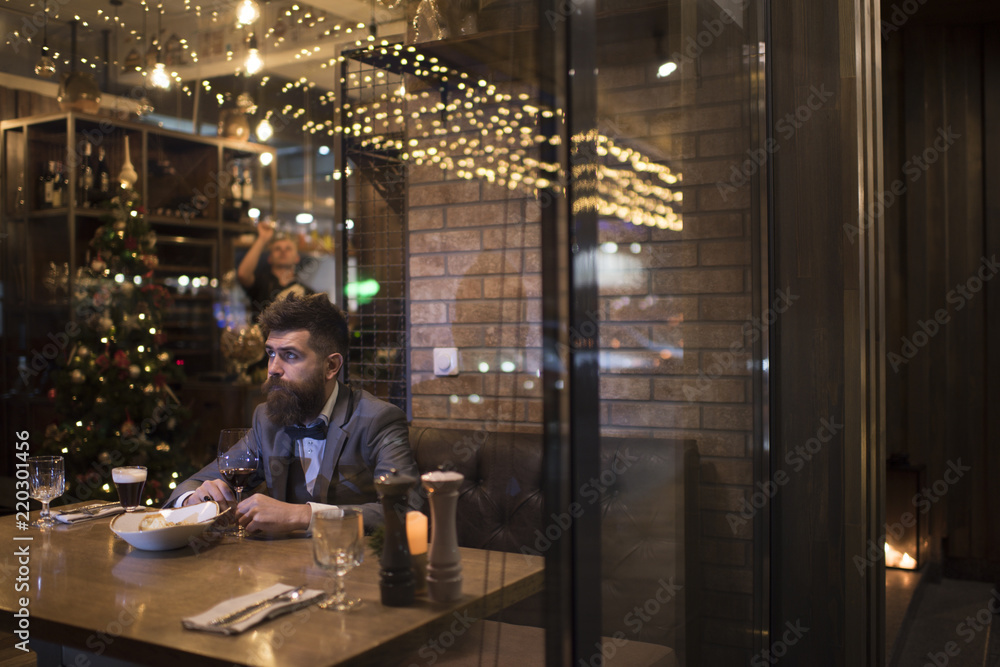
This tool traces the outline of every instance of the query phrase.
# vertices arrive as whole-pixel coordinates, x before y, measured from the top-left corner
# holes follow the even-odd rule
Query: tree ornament
[[[123,437],[129,438],[133,437],[138,433],[138,429],[134,422],[129,419],[121,425],[120,431]]]
[[[137,365],[133,364],[129,366],[129,376],[133,379],[138,378],[141,372],[141,368]]]
[[[70,380],[75,384],[81,384],[86,380],[85,376],[81,370],[77,369],[73,369],[70,374]]]

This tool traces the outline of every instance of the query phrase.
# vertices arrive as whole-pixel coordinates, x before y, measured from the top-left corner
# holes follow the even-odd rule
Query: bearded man
[[[257,448],[259,464],[246,488],[266,484],[266,490],[252,495],[235,506],[236,520],[248,530],[275,533],[310,529],[314,512],[335,507],[360,509],[367,532],[384,521],[373,482],[378,476],[395,471],[415,477],[419,476],[409,443],[405,413],[365,391],[338,382],[338,375],[345,362],[349,338],[346,317],[323,293],[301,297],[293,295],[269,305],[259,317],[268,359],[268,378],[261,388],[267,400],[254,411],[252,431],[242,446]],[[171,507],[215,500],[224,509],[235,505],[235,496],[214,461],[177,487],[165,506]],[[420,497],[413,492],[411,502],[415,509]]]

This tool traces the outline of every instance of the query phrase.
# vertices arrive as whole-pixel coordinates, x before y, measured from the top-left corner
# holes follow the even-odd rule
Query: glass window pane
[[[749,506],[755,466],[753,348],[762,331],[754,326],[754,293],[761,288],[752,259],[757,238],[753,190],[764,154],[753,141],[762,71],[755,3],[675,1],[629,3],[628,11],[607,2],[598,19],[598,252],[599,308],[591,320],[600,327],[600,402],[603,502],[602,545],[603,615],[606,657],[615,651],[635,665],[659,657],[676,665],[746,664],[753,648],[754,522]]]

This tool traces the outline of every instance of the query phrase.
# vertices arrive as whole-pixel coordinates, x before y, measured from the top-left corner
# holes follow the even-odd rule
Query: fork
[[[207,625],[216,626],[227,625],[245,620],[260,611],[271,606],[285,602],[297,600],[307,589],[307,585],[303,585],[293,590],[287,591],[267,599],[260,601],[242,609],[229,613],[208,621]]]

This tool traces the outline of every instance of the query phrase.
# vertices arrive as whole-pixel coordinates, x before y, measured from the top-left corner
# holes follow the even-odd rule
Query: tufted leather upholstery
[[[410,440],[420,473],[442,468],[455,470],[465,477],[459,496],[457,515],[457,532],[460,546],[520,553],[521,545],[533,543],[535,530],[540,527],[543,502],[541,489],[542,475],[542,450],[539,436],[479,431],[424,428],[410,428]],[[424,510],[429,513],[429,506],[425,503]]]
[[[673,647],[683,657],[686,640],[696,629],[693,600],[687,598],[697,571],[697,533],[692,522],[697,508],[698,455],[694,441],[641,438],[603,438],[600,475],[580,489],[584,499],[600,503],[602,514],[602,585],[603,627],[606,637],[620,630],[630,639]],[[444,467],[457,470],[466,477],[460,492],[457,514],[458,539],[461,546],[521,553],[524,546],[538,552],[539,532],[557,534],[555,519],[543,519],[541,436],[468,430],[410,427],[411,444],[421,473]],[[503,620],[544,626],[540,599],[534,599],[503,615]]]

